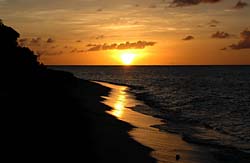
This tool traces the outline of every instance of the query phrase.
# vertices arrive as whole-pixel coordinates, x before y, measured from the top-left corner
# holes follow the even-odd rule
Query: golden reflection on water
[[[153,149],[153,152],[150,154],[155,158],[156,158],[158,163],[172,163],[176,162],[176,155],[177,153],[181,155],[181,160],[177,161],[180,163],[186,162],[187,163],[207,163],[216,162],[211,155],[211,153],[207,152],[206,153],[207,149],[193,146],[183,141],[182,138],[176,135],[163,132],[159,132],[159,129],[154,128],[150,126],[164,124],[161,119],[156,118],[136,112],[127,108],[131,108],[137,106],[148,107],[134,98],[126,89],[130,89],[127,87],[114,85],[107,83],[97,82],[112,89],[108,97],[104,98],[107,99],[102,102],[113,109],[108,113],[123,121],[124,121],[136,127],[129,131],[129,135],[135,140],[143,145]]]
[[[113,104],[113,109],[110,111],[108,112],[111,114],[117,117],[117,118],[121,118],[123,115],[124,110],[126,106],[126,91],[125,93],[126,87],[122,87],[118,90],[117,90],[116,94],[117,94]]]

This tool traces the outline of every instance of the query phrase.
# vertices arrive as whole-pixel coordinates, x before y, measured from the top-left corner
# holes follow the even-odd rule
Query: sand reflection
[[[127,108],[135,107],[135,106],[140,104],[131,94],[127,92],[128,88],[129,87],[123,86],[115,85],[107,83],[100,82],[96,82],[102,85],[106,86],[113,89],[112,90],[108,96],[103,98],[107,99],[102,102],[112,108],[112,110],[106,112],[112,115],[121,120],[127,121],[125,120],[129,119],[135,119],[130,113],[130,109]]]
[[[158,163],[172,163],[176,162],[176,155],[177,153],[181,155],[181,160],[177,161],[180,163],[212,163],[210,162],[216,163],[216,162],[211,155],[211,153],[207,152],[207,149],[197,146],[191,145],[183,141],[181,137],[174,134],[167,133],[161,132],[156,128],[150,127],[153,125],[160,124],[164,123],[160,119],[156,118],[136,112],[128,108],[134,108],[139,106],[145,109],[146,105],[139,101],[131,94],[127,92],[128,87],[124,86],[120,86],[101,82],[96,82],[103,85],[113,89],[108,96],[103,98],[107,99],[102,102],[112,108],[112,110],[107,112],[117,118],[130,124],[136,127],[129,131],[129,134],[133,139],[142,144],[153,149],[152,156],[157,159]]]
[[[125,93],[126,88],[125,87],[121,87],[120,90],[116,91],[118,92],[118,94],[115,101],[113,106],[114,106],[112,110],[108,112],[111,114],[117,117],[117,118],[121,118],[123,115],[124,110],[126,106],[126,91]]]

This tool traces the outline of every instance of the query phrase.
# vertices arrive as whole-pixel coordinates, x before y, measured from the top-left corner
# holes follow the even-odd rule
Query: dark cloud
[[[27,39],[29,38],[21,38],[23,39],[19,39],[19,42],[20,46],[26,46],[29,40]]]
[[[210,27],[217,27],[217,25],[213,24],[211,24]]]
[[[207,24],[211,27],[216,27],[219,23],[220,25],[220,22],[216,20],[212,19],[214,20],[212,20]]]
[[[236,9],[241,9],[249,5],[247,4],[249,3],[243,2],[240,0],[239,0],[233,8]]]
[[[221,22],[219,21],[218,21],[214,19],[213,19],[208,23],[211,24],[219,24]]]
[[[185,41],[191,40],[195,39],[193,38],[195,37],[188,35],[190,36],[186,36],[185,38],[181,39]]]
[[[77,50],[77,53],[83,53],[87,51],[84,50]]]
[[[44,56],[50,56],[59,55],[63,54],[63,51],[51,51],[43,50],[39,50],[37,51],[36,52],[36,53],[39,57]]]
[[[226,32],[220,31],[222,32],[218,31],[211,35],[212,38],[224,39],[232,37],[233,35],[230,34]]]
[[[201,3],[216,3],[221,1],[223,0],[174,0],[170,3],[170,7],[182,7],[186,6],[197,5]]]
[[[88,51],[94,51],[107,50],[111,50],[118,49],[116,50],[132,49],[143,49],[148,46],[153,46],[157,43],[156,42],[140,41],[136,41],[138,42],[131,43],[129,42],[117,44],[118,43],[108,44],[97,44],[99,45],[93,44],[88,44],[87,47],[92,47],[87,50]]]
[[[233,49],[250,49],[250,30],[248,29],[246,29],[240,33],[241,39],[237,44],[233,44],[228,47],[231,47]]]
[[[82,41],[80,40],[75,41],[79,43]]]
[[[97,45],[93,47],[92,46],[89,50],[88,48],[88,51],[97,51],[102,50],[102,45]]]
[[[210,27],[217,27],[217,25],[213,24],[211,24]]]
[[[225,47],[219,50],[223,50],[223,51],[228,49]]]
[[[89,47],[98,46],[95,44],[88,44],[85,46]]]
[[[100,8],[95,11],[99,12],[104,11],[102,10],[104,9]]]
[[[76,48],[73,49],[69,52],[73,53],[77,52],[78,49]]]
[[[54,43],[56,41],[54,39],[50,38],[48,38],[46,42],[49,43]]]
[[[23,39],[19,39],[19,42],[23,43],[21,42],[27,42],[28,40],[28,38],[21,38]]]

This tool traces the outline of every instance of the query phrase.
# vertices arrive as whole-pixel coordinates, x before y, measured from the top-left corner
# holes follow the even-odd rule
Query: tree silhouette
[[[0,73],[1,71],[4,75],[8,75],[4,77],[9,77],[13,76],[13,73],[18,76],[19,75],[27,77],[32,78],[38,75],[38,71],[39,71],[45,67],[43,66],[39,63],[38,58],[34,53],[33,51],[26,47],[22,47],[18,45],[18,41],[17,40],[20,36],[20,34],[12,28],[7,26],[0,20],[0,55],[1,59],[0,64],[2,68],[1,67]]]

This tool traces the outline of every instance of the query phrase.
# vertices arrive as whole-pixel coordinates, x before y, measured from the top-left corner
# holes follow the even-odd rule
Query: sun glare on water
[[[121,54],[121,60],[124,65],[128,65],[132,64],[133,61],[135,57],[135,54],[131,53],[125,53]]]

